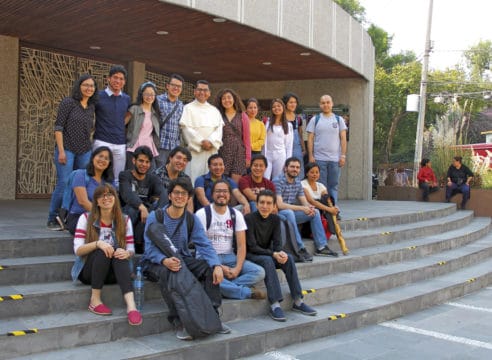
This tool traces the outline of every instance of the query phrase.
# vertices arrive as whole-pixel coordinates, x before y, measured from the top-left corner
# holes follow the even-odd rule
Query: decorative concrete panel
[[[357,21],[352,20],[350,25],[351,27],[351,31],[350,54],[350,66],[355,70],[361,74],[363,70],[362,65],[363,43],[363,33],[365,32]]]
[[[350,64],[351,36],[351,31],[352,27],[351,22],[356,22],[352,17],[341,8],[337,6],[335,12],[335,26],[336,36],[335,51],[335,55],[336,59],[343,63],[348,65]],[[361,25],[357,23],[359,27]],[[357,51],[361,51],[360,49]]]
[[[278,11],[280,0],[271,0],[269,6],[265,6],[265,0],[243,0],[243,22],[248,25],[255,28],[261,29],[266,32],[273,34],[277,34],[278,24],[279,20]]]
[[[282,2],[281,15],[282,19],[281,30],[281,36],[297,43],[307,45],[311,45],[309,40],[310,36],[310,1],[284,0]]]
[[[313,48],[327,55],[332,56],[333,54],[333,40],[335,28],[335,25],[333,21],[333,12],[334,6],[331,1],[314,1],[312,13],[313,13]]]
[[[225,18],[239,22],[240,18],[241,0],[194,0],[194,8],[210,14],[215,14]]]

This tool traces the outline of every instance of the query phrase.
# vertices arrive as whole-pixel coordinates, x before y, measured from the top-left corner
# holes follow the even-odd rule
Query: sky
[[[430,38],[433,43],[433,49],[429,58],[429,68],[444,70],[448,67],[452,68],[456,63],[463,63],[462,55],[463,51],[476,44],[481,40],[492,40],[492,0],[433,0],[431,34]],[[397,53],[407,50],[413,50],[418,59],[422,59],[424,53],[429,7],[429,0],[359,0],[360,4],[365,8],[367,21],[376,25],[394,36],[390,53]]]

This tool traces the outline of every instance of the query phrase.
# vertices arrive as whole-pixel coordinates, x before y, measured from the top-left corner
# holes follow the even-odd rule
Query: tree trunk
[[[406,113],[405,110],[404,112],[397,114],[392,118],[391,123],[390,129],[389,129],[385,152],[385,163],[389,163],[390,162],[390,158],[392,147],[393,142],[396,132],[399,121],[401,120]]]

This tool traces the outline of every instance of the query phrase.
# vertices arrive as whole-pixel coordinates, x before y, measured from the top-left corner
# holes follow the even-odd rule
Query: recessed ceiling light
[[[217,17],[218,18],[213,18],[213,22],[218,23],[222,23],[226,22],[226,19]]]
[[[273,64],[270,62],[263,62],[262,64],[268,66]]]
[[[159,35],[167,35],[170,33],[167,31],[156,31],[156,34]]]
[[[302,56],[309,56],[312,54],[309,52],[303,52],[299,54]]]
[[[90,46],[90,49],[95,50],[99,50],[102,48],[99,46]]]
[[[198,74],[202,74],[202,72],[200,71],[193,71],[193,74],[200,75]]]

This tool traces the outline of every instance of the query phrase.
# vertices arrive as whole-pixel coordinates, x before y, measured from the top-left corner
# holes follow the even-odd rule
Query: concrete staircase
[[[281,274],[285,295],[282,305],[288,318],[286,323],[278,323],[267,317],[268,305],[266,301],[248,300],[241,301],[225,300],[222,307],[222,319],[234,330],[228,335],[217,335],[201,340],[186,342],[177,340],[166,318],[167,311],[156,284],[145,282],[144,323],[137,328],[128,325],[121,295],[118,286],[106,286],[103,292],[104,301],[114,310],[113,316],[103,317],[87,312],[90,290],[87,286],[72,283],[69,277],[72,264],[71,239],[64,234],[45,232],[34,237],[0,239],[0,294],[5,300],[0,303],[0,358],[85,359],[89,356],[118,358],[153,359],[234,359],[261,353],[291,344],[338,333],[391,319],[420,310],[479,289],[492,284],[492,247],[491,218],[475,218],[472,211],[457,211],[454,204],[427,204],[412,202],[348,201],[342,204],[344,220],[340,223],[351,255],[337,258],[315,258],[314,263],[297,264],[303,289],[316,289],[306,294],[304,301],[318,309],[318,317],[308,317],[289,311],[292,304],[284,278]],[[36,333],[19,336],[5,336],[9,331],[37,329]],[[22,300],[9,300],[4,295],[22,294]],[[307,247],[313,251],[312,241],[306,240]],[[332,237],[332,248],[338,248]]]

